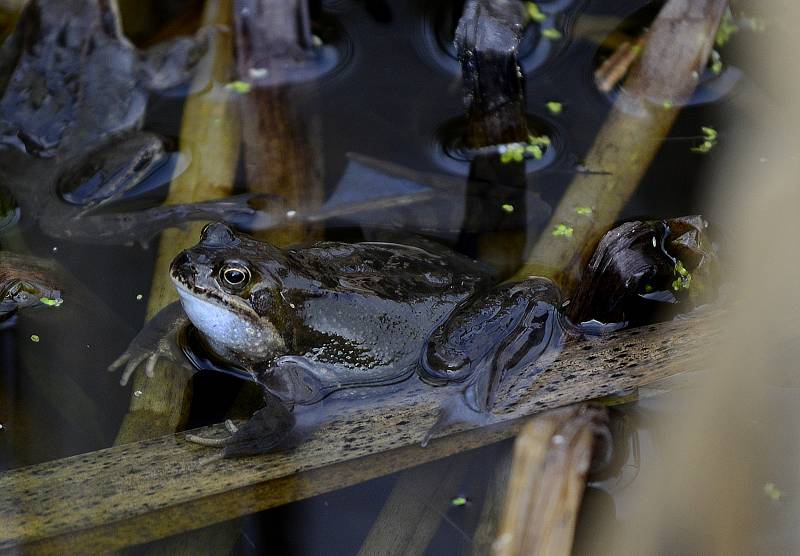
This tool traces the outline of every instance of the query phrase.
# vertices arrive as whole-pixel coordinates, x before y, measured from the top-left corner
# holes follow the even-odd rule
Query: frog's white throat
[[[176,288],[179,294],[181,303],[189,319],[205,338],[211,348],[224,358],[233,353],[237,357],[255,361],[262,360],[276,352],[285,352],[285,342],[275,326],[266,319],[259,317],[251,310],[252,315],[239,313],[219,302],[199,296],[176,282]]]

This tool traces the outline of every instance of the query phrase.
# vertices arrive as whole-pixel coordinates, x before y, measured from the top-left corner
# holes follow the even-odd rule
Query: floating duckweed
[[[715,39],[716,46],[721,47],[727,43],[730,40],[731,36],[740,30],[739,26],[734,21],[732,13],[729,7],[725,11],[721,23],[720,24]]]
[[[562,33],[554,28],[546,28],[541,31],[542,36],[550,40],[557,40],[562,38]]]
[[[526,6],[528,15],[531,20],[537,22],[541,22],[545,20],[547,16],[541,12],[537,3],[533,2],[526,2]]]
[[[30,336],[30,340],[35,343],[37,343],[40,341],[40,337],[38,335],[34,334]]]
[[[467,501],[466,497],[461,496],[457,497],[456,497],[451,500],[451,505],[456,506],[462,506],[466,505]]]
[[[501,204],[501,209],[509,214],[514,212],[514,206],[510,204],[503,204],[502,206]]]
[[[704,141],[698,146],[689,149],[693,152],[702,153],[707,153],[716,145],[718,134],[714,128],[703,126],[701,130],[704,136]]]
[[[672,283],[672,288],[676,291],[683,289],[688,289],[690,286],[692,276],[684,266],[680,260],[677,260],[674,271],[676,278]]]
[[[579,215],[586,216],[591,215],[593,211],[591,207],[585,206],[579,206],[581,207],[576,207],[575,212]]]
[[[500,159],[502,163],[508,163],[512,161],[519,162],[523,161],[525,149],[522,144],[516,143],[500,146],[500,152],[501,154]]]
[[[542,158],[543,154],[543,147],[550,145],[550,139],[546,135],[538,136],[534,136],[530,135],[528,139],[528,143],[524,150],[534,156],[534,158],[538,160]]]
[[[500,159],[502,163],[508,163],[512,161],[518,162],[522,162],[526,153],[531,155],[537,160],[541,159],[544,153],[543,147],[550,145],[550,139],[546,135],[538,136],[530,135],[527,143],[512,143],[501,146],[499,150],[500,154]]]
[[[240,94],[246,94],[250,92],[252,87],[250,83],[243,81],[234,81],[225,85],[225,89],[233,91]]]
[[[783,494],[781,490],[772,482],[769,482],[764,485],[763,490],[767,497],[774,501],[779,501]]]
[[[574,232],[574,228],[562,223],[555,227],[553,231],[552,230],[552,235],[557,237],[560,236],[571,238]]]
[[[563,107],[562,103],[555,101],[550,101],[546,103],[546,106],[549,111],[554,114],[559,114],[563,111]]]
[[[723,66],[719,52],[713,49],[710,56],[710,62],[709,68],[712,72],[716,74],[720,74],[722,70]]]
[[[41,297],[40,302],[45,305],[48,306],[58,307],[63,304],[63,299],[54,299],[46,297]]]

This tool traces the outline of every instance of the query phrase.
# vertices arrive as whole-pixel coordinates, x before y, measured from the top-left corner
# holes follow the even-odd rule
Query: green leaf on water
[[[502,206],[501,204],[501,209],[507,213],[509,213],[509,214],[514,212],[514,206],[510,204],[503,204]]]
[[[591,207],[585,206],[579,206],[581,207],[576,207],[575,210],[576,214],[584,216],[587,216],[591,215],[593,211]]]
[[[563,108],[562,103],[555,101],[550,101],[546,103],[546,105],[547,109],[553,114],[559,114],[562,112]]]
[[[550,40],[557,40],[562,38],[562,33],[554,28],[546,28],[541,31],[542,36]]]
[[[57,307],[63,304],[63,300],[61,299],[54,299],[46,297],[41,297],[39,301],[43,304],[47,306]]]
[[[558,237],[562,236],[568,238],[573,237],[574,231],[572,227],[562,223],[558,225],[553,229],[552,234],[553,236]]]
[[[233,81],[225,85],[225,89],[241,94],[246,94],[250,92],[253,86],[249,83],[244,81]]]
[[[460,496],[452,499],[450,503],[454,506],[463,506],[467,504],[467,500],[464,496]]]
[[[734,21],[730,8],[727,8],[724,13],[722,20],[720,23],[715,39],[716,46],[721,47],[727,43],[730,40],[731,36],[740,30],[739,26]]]
[[[526,2],[526,6],[528,15],[531,20],[537,22],[542,22],[547,18],[546,14],[542,13],[539,8],[538,4],[534,2]]]

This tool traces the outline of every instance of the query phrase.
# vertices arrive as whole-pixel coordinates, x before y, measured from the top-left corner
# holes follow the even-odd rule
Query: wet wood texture
[[[202,465],[200,460],[214,452],[186,442],[182,435],[173,435],[134,443],[8,472],[0,476],[0,551],[22,546],[31,553],[110,550],[165,537],[339,488],[506,438],[518,432],[520,417],[646,384],[686,371],[702,370],[706,365],[706,346],[717,339],[720,325],[712,312],[683,320],[618,332],[596,341],[577,341],[566,346],[558,359],[538,374],[533,367],[505,390],[493,416],[493,425],[470,431],[466,425],[422,448],[418,445],[433,424],[440,404],[454,394],[452,389],[435,388],[414,382],[395,392],[371,398],[357,404],[330,407],[327,423],[294,451],[236,460],[221,460]]]
[[[571,554],[576,521],[586,482],[586,475],[590,467],[595,436],[597,429],[606,427],[607,415],[604,408],[581,404],[551,411],[529,421],[521,430],[515,441],[511,472],[508,484],[503,514],[491,552],[495,556],[541,555],[558,556]]]

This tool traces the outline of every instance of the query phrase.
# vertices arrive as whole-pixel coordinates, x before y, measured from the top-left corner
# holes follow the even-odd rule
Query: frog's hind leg
[[[260,454],[277,450],[283,447],[290,438],[295,426],[295,417],[290,408],[269,393],[265,392],[266,405],[254,413],[250,419],[238,427],[230,420],[226,421],[225,425],[230,435],[222,438],[210,438],[187,434],[185,439],[190,442],[204,446],[222,448],[221,456],[225,458]]]
[[[422,361],[421,379],[434,384],[460,383],[464,384],[459,399],[450,401],[442,406],[436,423],[428,434],[429,438],[444,427],[457,423],[484,424],[489,421],[499,393],[506,390],[509,382],[515,383],[524,376],[531,377],[543,368],[545,363],[556,356],[563,343],[567,323],[560,312],[560,296],[557,288],[551,281],[541,278],[533,278],[514,283],[501,284],[483,296],[473,298],[456,308],[446,321],[433,331],[427,343]]]

